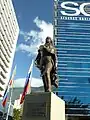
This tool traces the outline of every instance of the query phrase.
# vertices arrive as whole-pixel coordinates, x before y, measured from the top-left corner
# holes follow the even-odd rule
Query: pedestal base
[[[23,113],[22,120],[65,120],[65,102],[62,100],[57,96],[51,92],[52,93],[48,92],[44,92],[46,93],[36,93],[28,95],[26,95],[23,109]]]

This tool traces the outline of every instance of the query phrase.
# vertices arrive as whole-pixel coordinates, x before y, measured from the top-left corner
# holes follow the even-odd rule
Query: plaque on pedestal
[[[26,95],[23,109],[23,113],[22,120],[65,120],[65,102],[58,97],[54,94],[51,92],[47,92],[43,93],[36,93],[28,95]]]

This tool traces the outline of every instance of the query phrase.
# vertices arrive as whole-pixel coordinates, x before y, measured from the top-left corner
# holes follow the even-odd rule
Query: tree
[[[71,101],[66,101],[65,108],[66,106],[66,114],[81,114],[88,115],[89,113],[88,105],[81,103],[81,101],[76,97],[70,100]]]
[[[19,109],[14,109],[13,112],[13,120],[21,120],[21,110]]]

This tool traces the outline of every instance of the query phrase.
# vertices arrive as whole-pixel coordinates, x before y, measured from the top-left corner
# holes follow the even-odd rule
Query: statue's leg
[[[50,73],[52,69],[52,64],[53,63],[49,62],[46,64],[45,71],[45,81],[47,84],[46,83],[46,88],[47,90],[45,91],[50,92],[51,92],[51,82]]]
[[[44,91],[47,92],[47,81],[45,80],[45,76],[43,74],[42,78],[44,86]]]

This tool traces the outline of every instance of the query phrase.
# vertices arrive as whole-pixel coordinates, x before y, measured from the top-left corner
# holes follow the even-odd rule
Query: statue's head
[[[46,37],[46,43],[51,44],[52,44],[52,40],[51,37]]]

